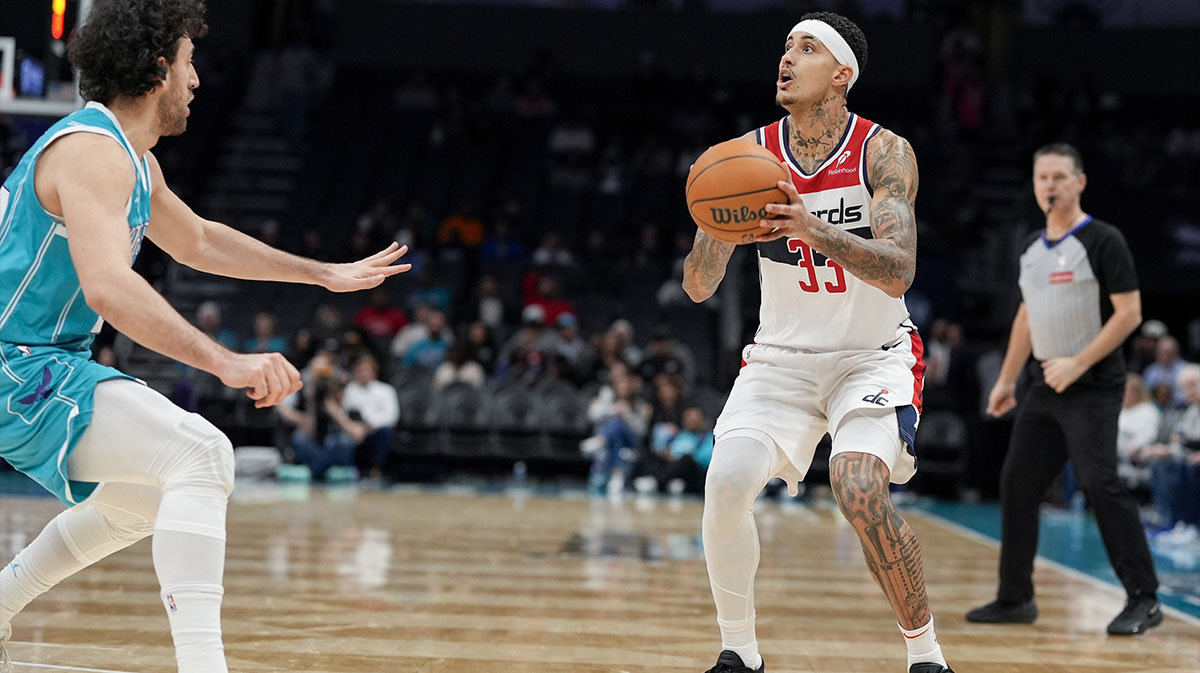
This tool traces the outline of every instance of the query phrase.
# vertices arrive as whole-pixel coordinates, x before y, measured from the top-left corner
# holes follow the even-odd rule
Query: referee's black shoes
[[[909,673],[954,673],[951,669],[936,663],[915,663],[909,668]]]
[[[967,621],[981,623],[1032,623],[1036,620],[1038,613],[1036,602],[1032,599],[1023,603],[1005,603],[998,600],[972,610],[966,614]]]
[[[705,673],[764,673],[765,669],[765,661],[756,669],[752,669],[746,666],[738,654],[729,650],[725,650],[721,652],[715,665]]]
[[[1112,635],[1136,635],[1162,623],[1163,615],[1161,607],[1156,597],[1153,595],[1130,598],[1122,612],[1107,626],[1107,632]]]

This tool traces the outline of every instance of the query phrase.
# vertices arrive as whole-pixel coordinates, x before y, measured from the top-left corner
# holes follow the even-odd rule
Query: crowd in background
[[[691,162],[707,145],[779,118],[769,96],[772,73],[755,89],[715,77],[700,63],[687,72],[669,71],[654,52],[639,55],[637,75],[619,86],[565,77],[548,57],[523,72],[489,78],[483,91],[467,94],[454,73],[405,72],[390,80],[372,71],[361,79],[324,67],[328,22],[310,17],[275,27],[271,51],[250,73],[224,66],[217,42],[198,52],[206,82],[199,102],[215,98],[223,82],[250,81],[246,104],[276,111],[282,136],[317,164],[325,160],[313,139],[344,132],[346,114],[369,110],[416,130],[415,174],[439,175],[437,161],[459,164],[524,153],[533,175],[499,175],[486,189],[448,179],[410,180],[368,189],[319,222],[298,198],[293,220],[270,219],[240,226],[279,247],[316,259],[339,261],[365,256],[395,240],[410,245],[413,270],[366,299],[320,299],[285,309],[265,303],[206,302],[195,310],[196,325],[225,346],[243,351],[283,351],[304,373],[306,387],[274,413],[259,415],[213,378],[180,366],[171,378],[170,394],[184,408],[203,411],[225,429],[258,423],[293,461],[324,480],[396,477],[395,454],[405,450],[406,404],[468,386],[495,400],[502,389],[566,390],[582,399],[587,422],[575,452],[593,489],[699,492],[712,446],[711,428],[737,364],[727,349],[699,350],[696,342],[716,343],[720,295],[695,310],[679,285],[694,231],[682,206],[680,183]],[[992,154],[1009,146],[1068,139],[1081,147],[1098,190],[1084,196],[1121,227],[1156,227],[1133,247],[1162,238],[1182,265],[1200,228],[1181,206],[1171,222],[1148,222],[1138,209],[1190,198],[1200,169],[1200,131],[1162,107],[1105,89],[1107,83],[1002,77],[988,70],[984,40],[958,2],[907,2],[906,19],[942,29],[931,101],[895,106],[888,97],[854,99],[913,143],[921,162],[919,273],[908,303],[927,343],[926,416],[944,411],[966,427],[961,434],[934,431],[945,424],[930,422],[918,441],[953,443],[965,457],[960,480],[992,496],[1003,427],[979,412],[997,369],[1004,336],[995,330],[1012,312],[979,309],[985,302],[958,282],[975,271],[964,253],[997,235],[986,203],[974,197]],[[1192,362],[1200,358],[1200,321],[1181,329],[1173,337],[1162,323],[1148,322],[1126,347],[1131,380],[1121,421],[1121,474],[1155,513],[1151,525],[1178,537],[1195,536],[1200,498],[1200,388]],[[757,302],[754,264],[745,264],[738,317],[743,340],[752,339]],[[0,117],[0,173],[11,167],[24,148],[9,120]],[[165,147],[159,157],[173,180],[204,154]],[[147,245],[138,264],[154,283],[165,283],[167,263]],[[97,359],[116,364],[129,353],[105,333],[97,342]],[[191,180],[177,179],[176,190],[186,195],[202,192],[205,176],[195,167]],[[836,8],[853,17],[861,14],[852,1]],[[802,13],[815,3],[793,1],[788,7]],[[179,142],[205,143],[195,134]]]

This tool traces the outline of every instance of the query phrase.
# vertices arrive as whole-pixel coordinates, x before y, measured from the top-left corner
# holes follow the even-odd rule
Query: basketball
[[[789,180],[789,175],[784,166],[770,151],[754,142],[743,140],[731,140],[712,146],[695,161],[689,173],[685,191],[689,212],[699,227],[711,237],[734,244],[753,243],[762,220],[771,217],[765,208],[768,203],[788,203],[787,195],[776,185],[779,180]]]

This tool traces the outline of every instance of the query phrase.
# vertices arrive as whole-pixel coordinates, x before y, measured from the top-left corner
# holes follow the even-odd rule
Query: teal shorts
[[[91,361],[89,350],[68,350],[53,346],[22,346],[0,342],[0,424],[0,456],[18,470],[35,480],[67,506],[78,504],[90,496],[99,484],[71,480],[67,473],[67,460],[92,420],[95,388],[102,381],[119,378],[137,380],[110,367]]]

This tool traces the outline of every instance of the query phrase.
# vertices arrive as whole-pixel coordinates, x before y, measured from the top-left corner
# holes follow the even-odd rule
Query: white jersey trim
[[[48,231],[39,248],[36,257],[11,300],[4,313],[0,317],[0,329],[4,326],[13,314],[21,298],[44,261],[45,256],[55,235],[57,224]]]

